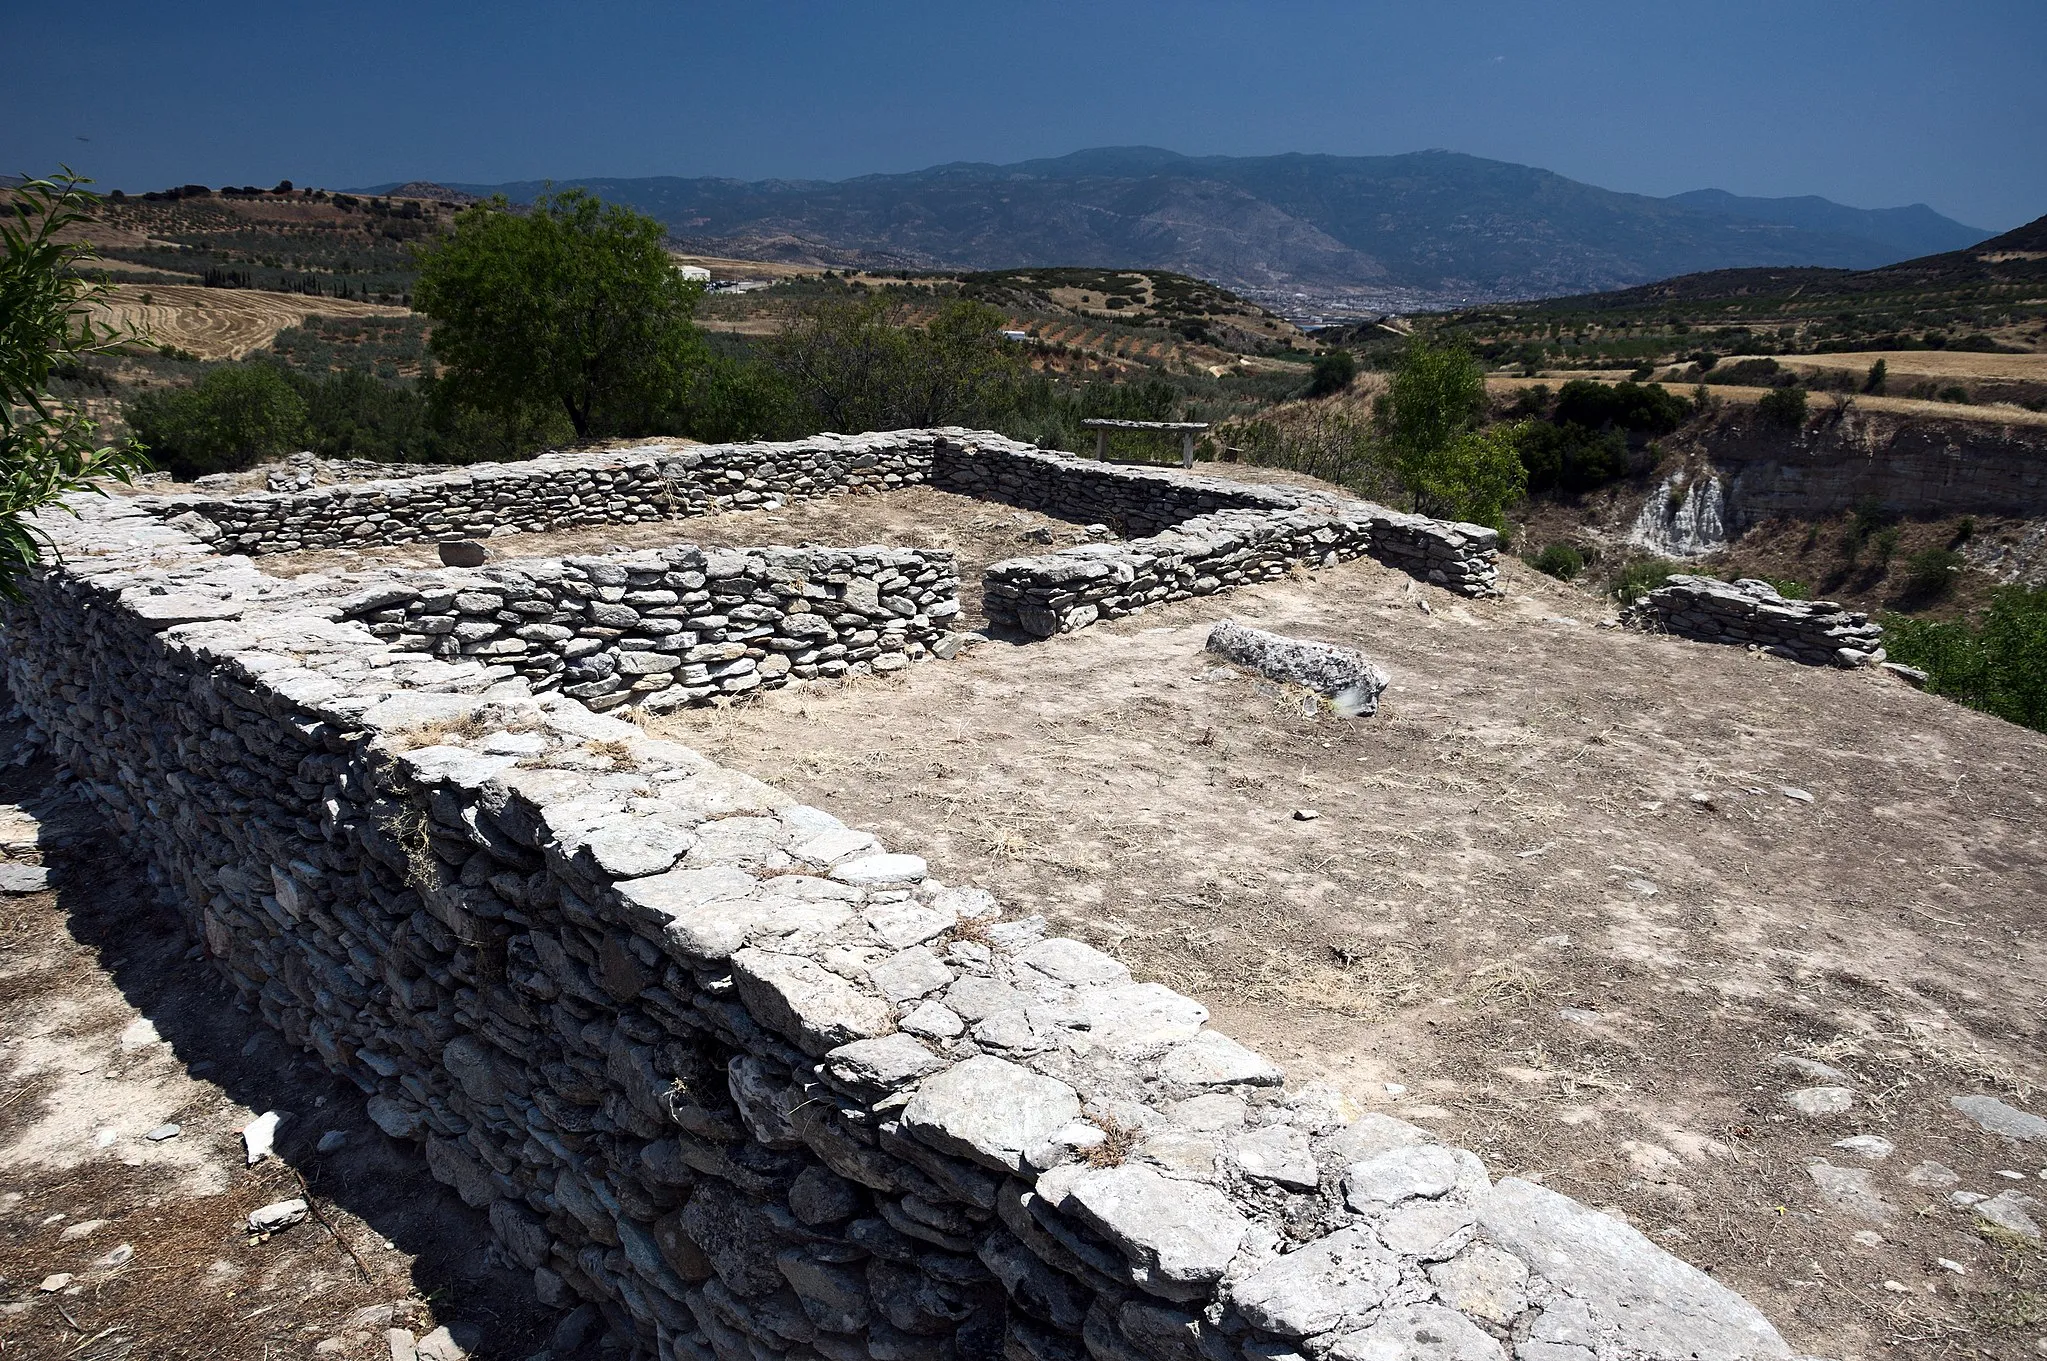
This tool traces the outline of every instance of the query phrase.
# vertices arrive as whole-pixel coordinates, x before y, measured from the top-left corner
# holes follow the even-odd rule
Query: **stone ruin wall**
[[[48,520],[63,554],[4,615],[11,691],[221,969],[264,1019],[363,1091],[371,1118],[476,1206],[549,1303],[596,1302],[612,1326],[664,1361],[1372,1361],[1387,1356],[1529,1361],[1789,1356],[1753,1307],[1623,1225],[1523,1179],[1491,1181],[1478,1158],[1316,1084],[1287,1086],[1278,1067],[1207,1026],[1205,1009],[980,891],[935,883],[922,862],[738,772],[531,684],[494,655],[427,657],[326,599],[209,553],[150,507],[82,501],[82,521]]]
[[[951,628],[959,611],[956,566],[951,553],[888,547],[724,550],[677,547],[625,555],[521,560],[482,569],[397,573],[340,601],[335,612],[404,650],[449,659],[472,657],[510,666],[537,691],[557,690],[599,713],[632,702],[658,713],[803,679],[841,677],[854,668],[885,674],[930,655],[952,656],[959,643]]]
[[[1690,574],[1666,576],[1664,584],[1639,597],[1622,612],[1625,620],[1635,626],[1707,642],[1748,646],[1802,664],[1854,668],[1884,662],[1883,626],[1834,602],[1787,599],[1765,580],[1743,579],[1731,582]]]
[[[1085,522],[1102,519],[1127,538],[993,563],[984,574],[985,606],[993,623],[1039,637],[1068,632],[1155,605],[1272,579],[1299,565],[1327,565],[1365,554],[1447,590],[1473,597],[1496,594],[1498,534],[1484,527],[1401,514],[1371,503],[1280,485],[1259,485],[1165,470],[1121,467],[1006,443],[978,448],[975,457],[940,458],[932,478],[942,488]]]
[[[148,509],[222,552],[262,554],[440,540],[677,518],[845,492],[876,492],[922,483],[1140,537],[993,563],[984,576],[992,622],[1037,636],[1065,632],[1152,605],[1272,578],[1299,564],[1327,564],[1364,554],[1467,597],[1495,594],[1497,534],[1483,527],[1429,519],[1330,494],[1077,459],[982,432],[938,430],[820,438],[785,444],[675,446],[653,443],[619,450],[552,454],[527,462],[269,494],[149,498]]]

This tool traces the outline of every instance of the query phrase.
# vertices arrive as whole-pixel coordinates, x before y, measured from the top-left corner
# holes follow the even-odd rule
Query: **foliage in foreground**
[[[107,353],[138,337],[94,317],[93,307],[109,290],[108,284],[83,277],[75,267],[91,255],[86,246],[58,241],[59,232],[86,219],[97,199],[83,187],[88,182],[66,171],[53,178],[29,180],[13,189],[13,219],[0,219],[0,382],[0,596],[17,597],[19,576],[39,558],[48,541],[28,521],[29,515],[71,493],[97,490],[100,479],[130,480],[135,472],[150,466],[134,440],[102,446],[92,421],[83,411],[52,401],[48,389],[53,370],[77,370],[87,356]]]
[[[1896,615],[1886,619],[1885,647],[1892,659],[1928,672],[1928,689],[2017,724],[2047,732],[2047,588],[1998,587],[1980,622],[1937,622]]]

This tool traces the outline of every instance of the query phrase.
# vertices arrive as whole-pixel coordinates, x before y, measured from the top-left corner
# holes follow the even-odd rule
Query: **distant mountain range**
[[[1947,219],[1924,205],[1868,211],[1812,197],[1759,200],[1710,189],[1664,198],[1609,191],[1536,168],[1443,151],[1387,156],[1190,157],[1153,147],[1099,149],[1008,165],[953,163],[911,173],[816,181],[655,178],[566,180],[665,221],[679,244],[706,254],[897,269],[1085,265],[1166,269],[1214,280],[1254,297],[1302,306],[1411,308],[1592,292],[1705,270],[1763,266],[1826,266],[1859,270],[1975,244],[1991,234]],[[532,181],[447,188],[527,202],[549,186]]]

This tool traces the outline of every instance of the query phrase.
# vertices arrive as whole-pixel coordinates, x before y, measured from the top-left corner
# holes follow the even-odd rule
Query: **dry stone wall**
[[[1883,662],[1882,626],[1832,601],[1788,600],[1767,582],[1751,578],[1731,582],[1681,573],[1667,577],[1664,585],[1638,598],[1625,612],[1629,623],[1702,641],[1747,645],[1805,664],[1856,667]]]
[[[984,578],[993,622],[1043,637],[1152,605],[1270,578],[1297,564],[1325,564],[1364,554],[1468,597],[1496,594],[1497,534],[1486,528],[1403,514],[1351,498],[1157,469],[1122,467],[1051,453],[985,432],[945,429],[727,446],[643,445],[620,450],[555,453],[527,462],[410,477],[250,495],[149,498],[146,508],[222,552],[258,554],[464,538],[672,518],[778,504],[789,499],[930,483],[945,490],[1030,508],[1140,537],[994,564]]]
[[[150,499],[148,507],[223,552],[257,554],[455,539],[666,519],[776,505],[786,500],[849,491],[882,491],[926,480],[935,448],[948,432],[905,431],[852,437],[822,436],[792,443],[695,446],[652,443],[611,450],[557,452],[518,463],[481,465],[418,476],[229,497],[190,495]]]
[[[1485,527],[1404,514],[1371,503],[1284,486],[1258,485],[1164,470],[1110,465],[984,437],[970,449],[942,445],[931,473],[935,486],[1085,522],[1102,521],[1131,538],[998,562],[984,572],[985,597],[991,622],[1038,636],[1067,632],[1154,605],[1281,576],[1295,564],[1326,565],[1365,554],[1456,593],[1476,597],[1496,594],[1498,534]]]
[[[1206,1009],[977,890],[937,884],[921,861],[747,776],[531,685],[491,657],[430,658],[392,645],[305,589],[218,557],[144,509],[83,501],[83,520],[47,522],[65,555],[4,610],[5,666],[12,693],[237,988],[267,1021],[360,1087],[373,1120],[479,1208],[549,1302],[592,1301],[644,1354],[672,1361],[1359,1361],[1408,1356],[1477,1361],[1620,1361],[1789,1356],[1771,1324],[1740,1298],[1623,1225],[1526,1180],[1492,1181],[1477,1157],[1315,1084],[1287,1086],[1277,1066],[1206,1025]]]
[[[557,689],[599,712],[631,702],[657,712],[808,678],[841,676],[855,668],[885,674],[931,654],[952,656],[960,640],[950,631],[959,610],[956,567],[951,553],[900,548],[707,550],[688,546],[623,555],[525,560],[480,569],[388,574],[342,599],[337,613],[404,649],[447,659],[472,657],[509,665],[538,691]]]

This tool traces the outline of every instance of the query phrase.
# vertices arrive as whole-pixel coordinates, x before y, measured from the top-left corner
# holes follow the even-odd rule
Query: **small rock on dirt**
[[[1813,1119],[1845,1113],[1854,1106],[1853,1094],[1846,1088],[1834,1086],[1819,1086],[1800,1089],[1785,1093],[1781,1099],[1800,1114]]]
[[[482,566],[488,560],[489,552],[481,543],[469,540],[442,542],[436,547],[440,560],[445,566],[470,568]]]
[[[163,1142],[178,1137],[182,1132],[182,1126],[174,1122],[167,1122],[149,1131],[144,1137],[151,1142]]]
[[[316,1152],[323,1154],[333,1153],[343,1147],[347,1140],[347,1134],[345,1130],[326,1130],[321,1136],[316,1145]]]
[[[1944,1165],[1928,1159],[1917,1164],[1904,1174],[1904,1179],[1908,1184],[1924,1189],[1943,1189],[1957,1185],[1960,1175]]]
[[[74,1279],[72,1273],[56,1273],[45,1277],[39,1284],[38,1289],[43,1293],[56,1293],[66,1288]]]
[[[440,1326],[420,1338],[416,1345],[418,1361],[467,1361],[471,1349],[481,1340],[474,1328],[460,1324]]]
[[[309,1212],[309,1206],[302,1197],[265,1205],[249,1215],[247,1221],[248,1230],[253,1233],[272,1233],[304,1220]]]
[[[2043,1232],[2033,1213],[2046,1208],[2039,1199],[2014,1191],[2006,1191],[1978,1202],[1973,1207],[1975,1215],[1984,1221],[2037,1242],[2042,1240]]]
[[[1832,1147],[1875,1161],[1880,1161],[1890,1156],[1895,1147],[1892,1141],[1879,1135],[1866,1134],[1848,1137],[1835,1142]]]
[[[1817,1162],[1807,1166],[1808,1173],[1828,1205],[1849,1214],[1880,1224],[1889,1224],[1894,1210],[1876,1191],[1871,1183],[1872,1173],[1869,1169],[1836,1167],[1824,1162]]]
[[[268,1111],[249,1122],[241,1132],[244,1140],[247,1165],[254,1166],[272,1153],[274,1146],[275,1133],[282,1116],[277,1111]]]

